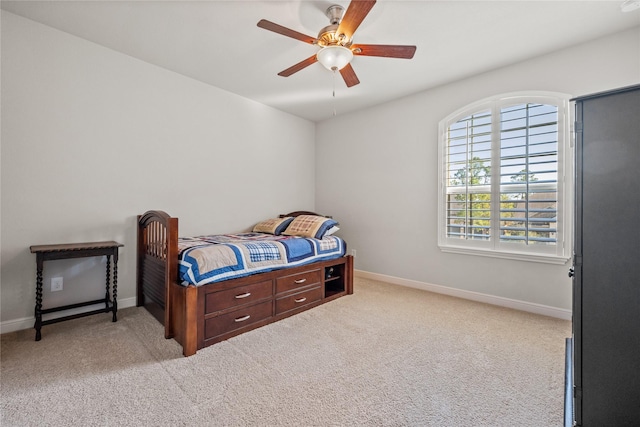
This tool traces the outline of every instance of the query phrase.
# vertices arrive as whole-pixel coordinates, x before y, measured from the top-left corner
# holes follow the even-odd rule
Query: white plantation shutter
[[[500,112],[500,240],[515,242],[527,245],[532,244],[557,245],[558,161],[558,107],[554,105],[528,103],[502,108]]]
[[[464,118],[448,127],[447,132],[447,156],[446,160],[447,180],[447,206],[446,210],[447,222],[447,236],[453,238],[486,240],[490,238],[491,232],[490,222],[491,218],[490,202],[491,196],[491,132],[491,111],[483,111]]]
[[[568,142],[565,113],[568,106],[567,98],[534,95],[499,98],[481,102],[452,115],[440,123],[440,174],[441,194],[439,202],[439,245],[443,250],[467,253],[477,251],[483,255],[512,257],[522,259],[534,259],[550,262],[563,262],[567,257],[564,248],[565,189],[564,170],[568,166],[565,146]]]

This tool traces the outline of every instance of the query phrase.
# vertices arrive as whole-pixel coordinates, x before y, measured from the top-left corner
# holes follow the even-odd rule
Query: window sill
[[[439,246],[441,251],[447,253],[451,253],[498,258],[516,260],[520,261],[535,262],[561,265],[566,264],[570,257],[564,256],[559,256],[550,254],[530,253],[519,253],[473,248],[467,248],[452,246]]]

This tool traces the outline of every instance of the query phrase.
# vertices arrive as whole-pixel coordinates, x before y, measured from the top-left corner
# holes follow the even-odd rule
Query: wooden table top
[[[105,249],[125,246],[123,244],[113,241],[101,241],[99,242],[73,243],[67,244],[34,245],[30,247],[31,253],[46,252],[77,251],[96,249]]]

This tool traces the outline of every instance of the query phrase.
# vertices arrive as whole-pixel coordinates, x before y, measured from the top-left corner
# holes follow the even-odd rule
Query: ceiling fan
[[[342,18],[344,8],[339,5],[332,5],[326,10],[326,14],[331,24],[321,29],[317,37],[312,37],[264,19],[260,20],[257,25],[258,27],[311,44],[320,46],[320,50],[312,56],[282,71],[278,75],[287,77],[318,61],[326,68],[333,71],[339,71],[348,88],[360,83],[350,63],[354,55],[359,56],[370,56],[411,59],[414,55],[417,46],[365,44],[354,44],[352,39],[356,30],[375,4],[377,0],[352,0]]]

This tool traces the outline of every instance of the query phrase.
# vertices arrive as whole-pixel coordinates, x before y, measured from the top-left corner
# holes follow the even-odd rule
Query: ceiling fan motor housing
[[[323,28],[319,33],[317,39],[317,44],[320,46],[325,47],[323,46],[338,45],[348,47],[351,45],[351,41],[346,39],[344,35],[337,34],[338,24],[333,24]]]

